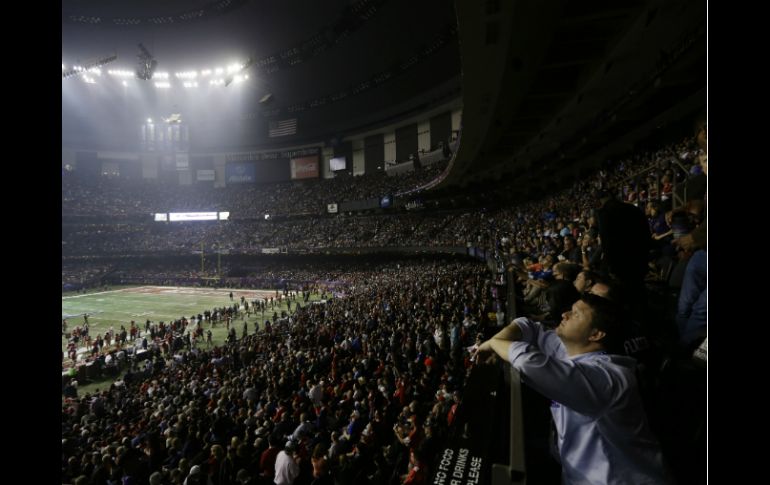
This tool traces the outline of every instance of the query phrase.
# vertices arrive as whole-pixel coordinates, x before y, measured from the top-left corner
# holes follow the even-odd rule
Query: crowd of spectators
[[[491,324],[488,314],[503,313],[491,275],[471,263],[440,265],[429,263],[392,265],[372,271],[307,270],[302,277],[331,278],[343,283],[346,297],[303,308],[287,322],[286,334],[262,333],[210,351],[191,350],[178,356],[156,354],[151,372],[137,373],[98,395],[68,400],[63,407],[63,473],[75,482],[80,475],[148,480],[162,483],[196,483],[195,475],[209,476],[213,483],[270,483],[274,477],[292,477],[285,483],[422,483],[431,469],[436,443],[450,432],[451,418],[470,363],[467,349],[482,328]],[[168,224],[72,224],[63,228],[63,255],[226,249],[244,255],[270,248],[298,249],[453,246],[483,248],[500,271],[513,271],[520,296],[518,312],[554,327],[584,291],[621,303],[630,320],[639,320],[646,301],[645,282],[672,283],[671,267],[681,267],[679,303],[675,314],[682,345],[690,351],[705,338],[705,178],[707,167],[704,130],[699,136],[604,165],[600,171],[540,200],[488,210],[468,209],[446,214],[429,212],[327,217],[309,219]],[[283,275],[280,269],[256,268],[253,274]],[[238,476],[254,477],[252,482],[238,480]]]
[[[138,181],[130,182],[105,178],[94,181],[86,181],[66,172],[62,179],[62,216],[102,216],[106,217],[145,216],[156,213],[179,212],[229,211],[233,219],[247,219],[260,218],[265,215],[324,214],[327,210],[327,204],[380,198],[386,195],[393,195],[414,190],[439,176],[446,168],[448,162],[444,161],[422,169],[396,175],[388,175],[383,171],[357,176],[341,173],[332,179],[314,180],[301,180],[270,184],[233,184],[223,188],[215,188],[211,185],[175,186],[149,181]]]
[[[71,262],[62,261],[62,291],[69,291],[86,287],[96,286],[100,285],[104,277],[112,271],[113,265],[108,263],[92,263],[84,264],[80,262],[69,261]]]
[[[264,248],[280,248],[294,250],[320,250],[328,248],[398,247],[474,247],[496,248],[502,253],[514,253],[534,258],[550,253],[555,256],[564,250],[563,236],[571,235],[568,241],[578,248],[585,248],[591,256],[595,249],[598,224],[595,217],[599,204],[597,196],[599,190],[611,191],[619,198],[646,211],[655,243],[658,271],[667,266],[674,256],[670,246],[671,240],[686,234],[703,219],[703,204],[691,203],[682,211],[673,211],[673,186],[683,187],[688,182],[686,176],[699,179],[698,151],[690,139],[660,149],[615,162],[559,193],[553,194],[541,200],[495,210],[460,209],[444,213],[430,211],[374,215],[340,215],[294,219],[265,220],[261,218],[243,221],[158,223],[69,223],[63,225],[62,251],[64,255],[208,251],[225,250],[247,254],[261,253]],[[102,207],[100,196],[85,204],[95,210]],[[333,180],[311,182],[318,187],[335,184]],[[189,198],[202,209],[205,205],[198,196]],[[153,199],[137,196],[131,206]],[[239,194],[240,188],[225,190],[224,194]],[[691,200],[699,200],[695,189],[688,194]],[[354,177],[365,183],[367,177]]]
[[[66,398],[62,406],[62,483],[206,483],[208,478],[218,485],[242,483],[272,483],[277,476],[290,476],[288,483],[393,483],[428,478],[437,446],[450,430],[470,362],[467,350],[480,330],[490,322],[488,314],[496,306],[492,282],[482,265],[471,263],[434,264],[428,263],[393,264],[370,271],[352,271],[346,284],[346,297],[304,307],[286,321],[222,347],[175,352],[151,349],[151,359],[102,392]]]

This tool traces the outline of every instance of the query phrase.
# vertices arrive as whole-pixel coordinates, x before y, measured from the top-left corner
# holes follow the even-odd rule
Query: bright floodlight
[[[151,118],[149,118],[147,119],[147,123],[148,123],[152,124],[153,122]]]
[[[265,214],[264,218],[266,219],[264,220],[268,220],[270,217],[270,215],[269,214]]]
[[[128,86],[128,85],[127,81],[123,80],[122,83],[123,86]]]

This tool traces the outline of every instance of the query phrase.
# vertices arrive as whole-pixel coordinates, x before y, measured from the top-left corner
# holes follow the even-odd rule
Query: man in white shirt
[[[285,446],[284,450],[280,451],[276,459],[275,466],[275,472],[274,483],[277,485],[292,485],[294,481],[300,473],[299,467],[294,458],[295,445],[292,441],[288,441]]]
[[[324,381],[320,380],[319,382],[313,385],[310,389],[309,393],[309,397],[313,404],[316,408],[321,407],[323,397],[324,389]]]

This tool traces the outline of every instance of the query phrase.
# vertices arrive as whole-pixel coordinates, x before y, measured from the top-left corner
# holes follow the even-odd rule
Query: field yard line
[[[90,293],[81,295],[63,296],[62,300],[78,298],[96,295],[120,292],[135,292],[147,289],[172,290],[190,290],[190,295],[197,293],[207,296],[217,296],[221,294],[226,296],[231,292],[242,292],[257,293],[249,297],[257,297],[272,296],[275,290],[235,289],[224,289],[220,288],[215,290],[212,288],[188,287],[170,286],[158,286],[146,285],[148,286],[133,287],[107,291]],[[214,293],[207,295],[205,293]]]
[[[79,295],[69,296],[62,296],[62,300],[69,299],[84,297],[95,295],[113,293],[117,292],[121,292],[135,290],[139,288],[148,288],[146,287],[133,287],[129,288],[124,288],[116,290],[112,290],[100,292],[91,293]]]

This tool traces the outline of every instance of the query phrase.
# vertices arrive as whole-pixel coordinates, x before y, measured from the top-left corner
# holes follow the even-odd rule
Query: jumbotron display
[[[168,221],[172,222],[185,221],[198,221],[221,220],[228,220],[230,213],[228,212],[180,212],[178,213],[173,212],[169,213],[158,213],[154,214],[154,221]]]

